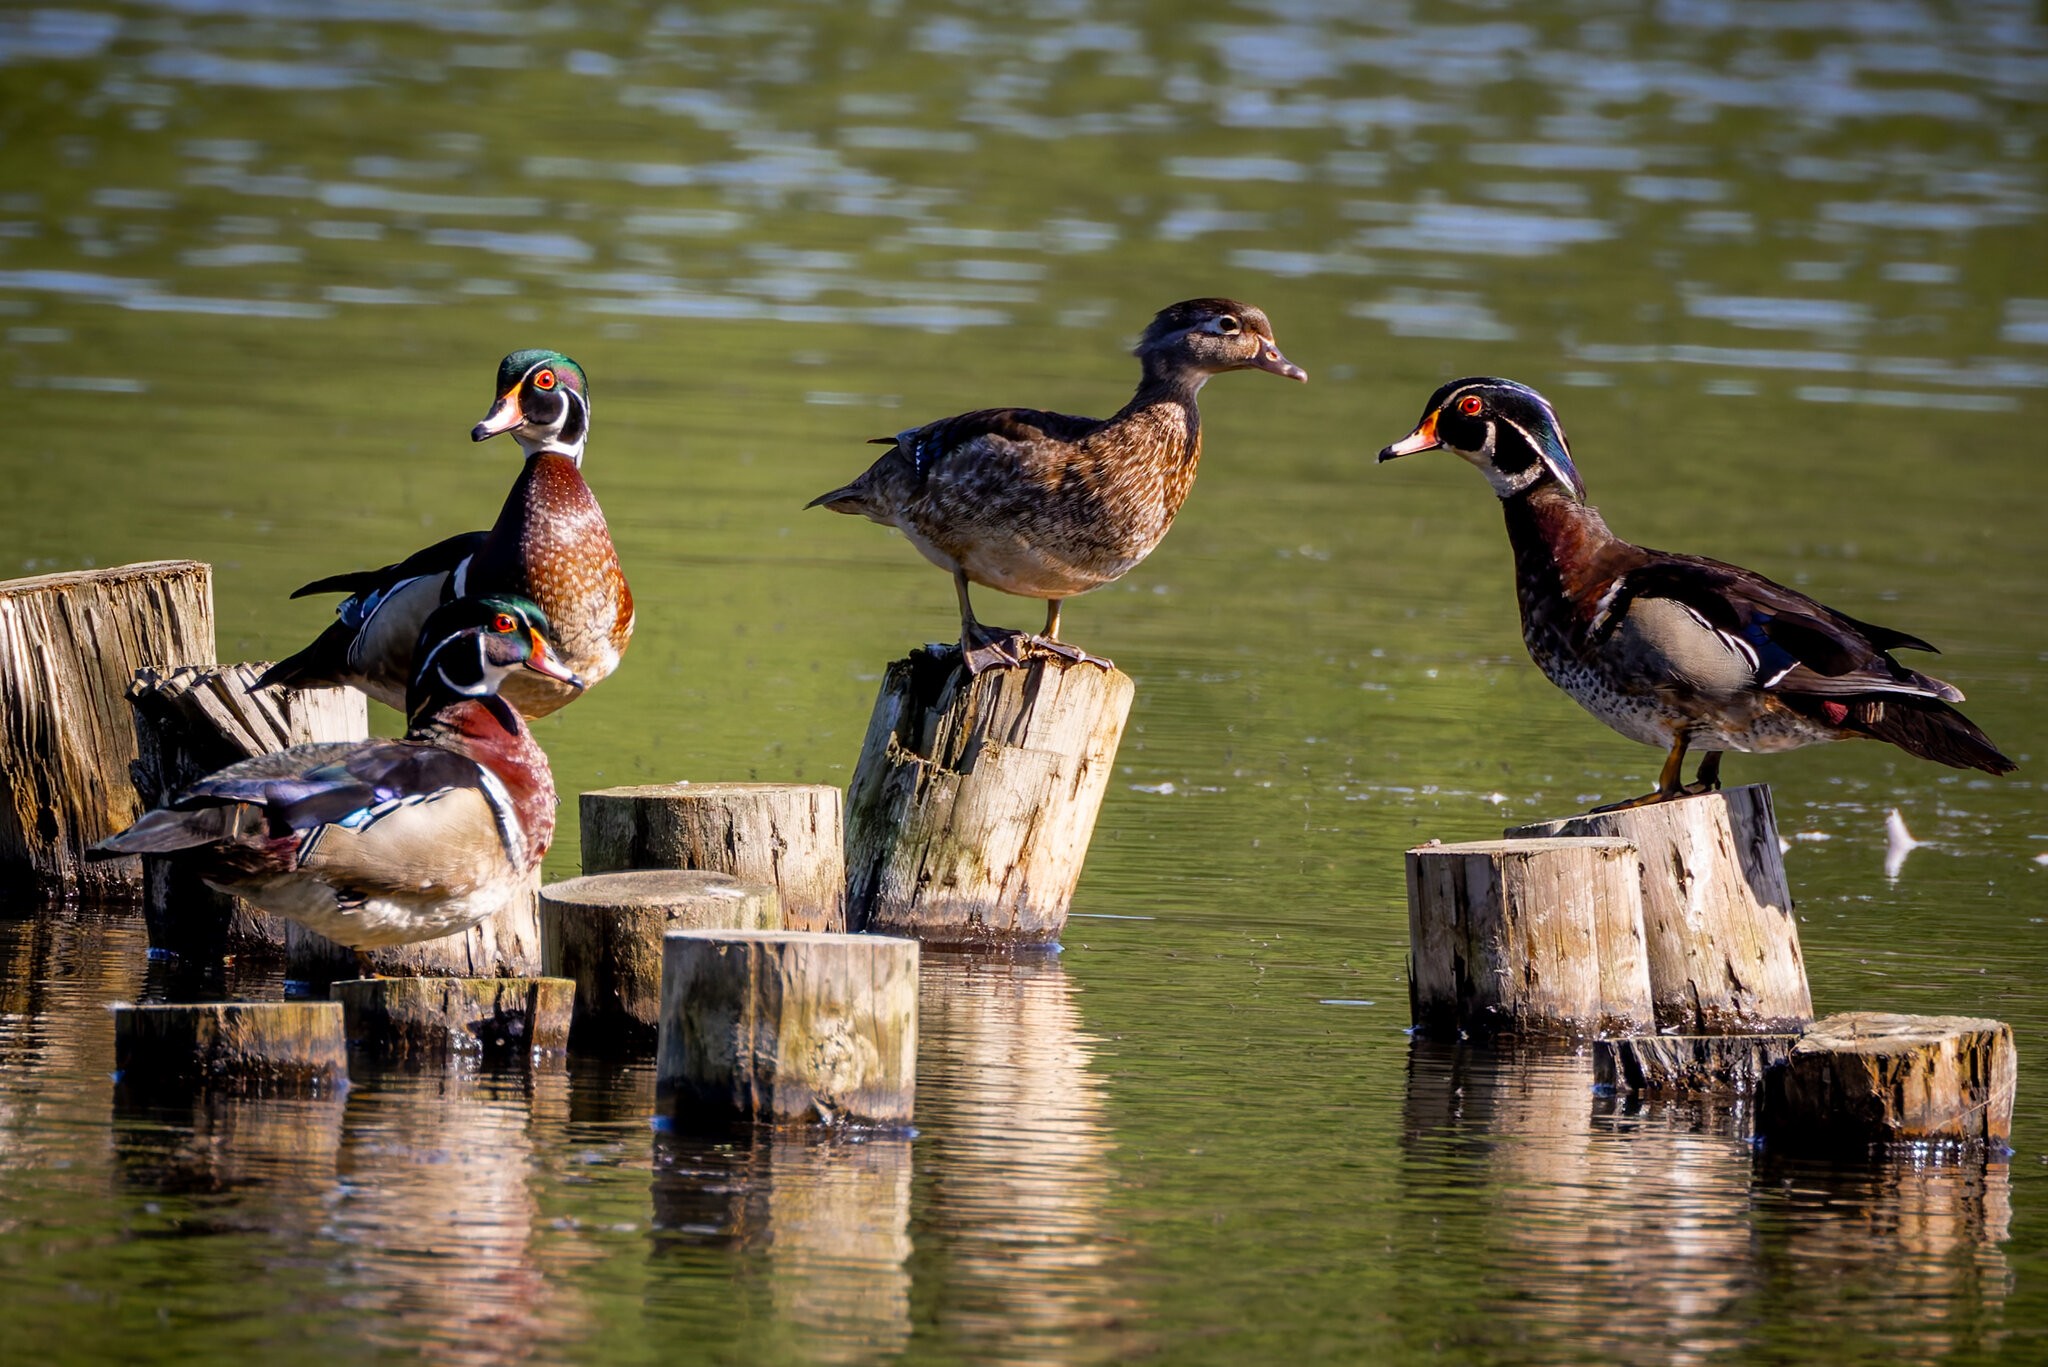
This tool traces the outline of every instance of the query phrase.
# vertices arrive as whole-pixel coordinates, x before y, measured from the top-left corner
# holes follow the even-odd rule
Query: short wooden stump
[[[343,1012],[348,1043],[386,1061],[430,1064],[472,1058],[503,1062],[529,1061],[567,1051],[575,985],[564,978],[375,978],[333,982],[329,994]]]
[[[919,947],[915,941],[883,936],[784,931],[677,931],[665,936],[656,1084],[666,1107],[679,1119],[698,1121],[744,1120],[773,1124],[853,1121],[902,1126],[911,1120],[915,1089]]]
[[[1411,1018],[1418,1031],[1433,1038],[1514,1036],[1568,1038],[1640,1033],[1654,1028],[1643,948],[1639,868],[1634,847],[1619,839],[1550,839],[1427,845],[1408,851]]]
[[[1903,1148],[1964,1151],[1999,1150],[2008,1146],[2017,1080],[2016,1053],[2009,1025],[1989,1019],[1860,1012],[1830,1016],[1816,1023],[1793,1046],[1785,1062],[1766,1073],[1758,1109],[1758,1130],[1769,1149],[1846,1158]]]
[[[1786,1059],[1798,1035],[1780,1034],[1681,1036],[1643,1035],[1596,1041],[1593,1052],[1595,1085],[1619,1091],[1672,1095],[1694,1095],[1725,1092],[1751,1094],[1758,1089],[1767,1070]]]
[[[239,1095],[316,1096],[333,1094],[347,1086],[347,1059],[342,1008],[330,1002],[250,1002],[185,1005],[119,1005],[114,1008],[117,1083],[126,1092],[152,1096],[207,1088]]]
[[[636,869],[691,869],[718,872],[776,888],[786,929],[842,931],[847,928],[842,794],[829,785],[785,783],[678,783],[630,786],[584,792],[579,799],[583,870],[586,875]]]
[[[545,886],[540,893],[542,962],[547,975],[571,979],[576,985],[571,1044],[576,1048],[627,1054],[652,1054],[658,1042],[664,936],[668,931],[693,929],[770,930],[782,928],[779,899],[773,887],[702,870],[644,870],[590,875]]]

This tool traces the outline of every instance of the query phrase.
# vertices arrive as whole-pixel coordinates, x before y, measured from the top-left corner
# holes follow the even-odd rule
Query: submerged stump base
[[[137,753],[135,728],[124,694],[139,667],[163,668],[215,659],[211,567],[182,559],[0,582],[0,893],[25,892],[44,897],[130,893],[138,886],[140,864],[133,858],[86,860],[86,849],[131,824],[142,812],[129,771]]]
[[[779,896],[784,929],[826,931],[847,930],[842,794],[831,785],[760,783],[677,783],[620,787],[584,792],[580,799],[582,865],[585,875],[644,869],[703,870],[773,887]]]
[[[472,1057],[501,1062],[527,1061],[567,1051],[575,985],[566,979],[539,977],[491,978],[360,978],[333,983],[329,992],[344,1014],[347,1042],[385,1061],[435,1064]]]
[[[1953,1153],[1994,1152],[2008,1148],[2017,1078],[2016,1055],[2010,1026],[1996,1020],[1858,1012],[1821,1019],[1795,1043],[1785,1061],[1766,1075],[1758,1109],[1758,1131],[1770,1150],[1835,1157],[1862,1157],[1907,1147]]]
[[[150,1097],[205,1089],[238,1095],[317,1096],[334,1094],[346,1086],[347,1070],[342,1008],[330,1002],[248,1002],[187,1005],[119,1005],[114,1008],[116,1079],[124,1094]]]
[[[1801,1031],[1812,1020],[1812,1007],[1769,788],[1752,785],[1615,812],[1585,815],[1522,826],[1506,832],[1510,839],[1567,836],[1619,837],[1634,844],[1640,856],[1643,922],[1657,1030],[1688,1034],[1780,1033]]]
[[[126,693],[134,715],[138,755],[132,767],[135,786],[147,808],[162,805],[191,784],[228,765],[304,743],[360,740],[369,736],[366,697],[352,688],[260,689],[253,687],[268,665],[263,662],[139,669]],[[197,960],[247,954],[282,956],[286,950],[285,924],[237,898],[206,885],[184,860],[171,856],[143,856],[143,907],[151,948]]]
[[[1790,1034],[1686,1036],[1640,1035],[1594,1043],[1595,1085],[1619,1091],[1671,1095],[1691,1095],[1726,1092],[1747,1094],[1757,1091],[1767,1070],[1785,1060],[1798,1036]]]
[[[1626,840],[1589,838],[1434,844],[1408,850],[1411,1018],[1420,1033],[1433,1038],[1521,1036],[1574,1039],[1604,1034],[1632,1034],[1652,1029],[1650,991],[1643,953],[1639,868],[1634,848]]]
[[[644,870],[583,876],[549,885],[540,890],[540,911],[544,972],[576,982],[572,1046],[625,1054],[650,1054],[657,1048],[664,938],[667,931],[692,929],[771,930],[783,928],[779,900],[773,887],[702,870]]]
[[[919,945],[911,940],[880,936],[797,932],[677,931],[665,936],[656,1080],[665,1110],[690,1123],[750,1121],[774,1124],[853,1121],[901,1126],[911,1120],[915,1089]]]
[[[888,667],[849,791],[847,843],[848,913],[851,926],[945,944],[1042,944],[1057,940],[1064,925],[1134,695],[1134,683],[1120,671],[1037,653],[1020,667],[993,668],[970,678],[955,647],[926,647]]]

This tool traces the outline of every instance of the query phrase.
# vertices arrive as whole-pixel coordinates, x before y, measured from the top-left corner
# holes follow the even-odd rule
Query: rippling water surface
[[[1220,292],[1258,303],[1311,385],[1233,374],[1206,389],[1207,462],[1174,534],[1125,582],[1070,605],[1067,633],[1136,677],[1139,699],[1061,957],[1019,964],[937,960],[927,975],[917,1137],[720,1143],[653,1131],[646,1067],[434,1079],[368,1072],[344,1103],[114,1106],[106,1002],[181,990],[147,961],[139,921],[109,912],[0,923],[0,1251],[11,1358],[512,1360],[1545,1361],[2035,1360],[2048,1327],[2048,1116],[2037,1067],[2048,1028],[2048,806],[2040,790],[2048,357],[2048,33],[2033,5],[1915,3],[1084,4],[658,5],[90,0],[71,8],[0,5],[0,344],[8,417],[0,576],[178,555],[214,562],[222,653],[267,659],[311,639],[327,609],[287,590],[489,521],[514,471],[509,448],[466,442],[505,351],[559,346],[591,372],[596,426],[587,464],[642,606],[622,672],[538,729],[564,789],[679,778],[846,780],[884,662],[956,627],[946,580],[882,529],[800,506],[864,466],[863,438],[990,403],[1110,412],[1135,380],[1128,342],[1165,302]],[[1729,763],[1731,779],[1775,784],[1817,1005],[1992,1014],[2015,1024],[2023,1062],[2014,1156],[1985,1168],[1799,1169],[1752,1155],[1741,1110],[1632,1108],[1592,1097],[1584,1058],[1516,1059],[1407,1041],[1401,852],[1643,790],[1659,760],[1579,714],[1522,656],[1498,511],[1473,472],[1445,457],[1371,467],[1444,378],[1513,375],[1557,401],[1592,493],[1624,536],[1738,561],[1943,646],[1939,669],[2023,769],[1996,782],[1852,745]],[[1893,807],[1923,843],[1887,878],[1884,818]],[[982,594],[984,616],[1029,625],[1036,605]],[[576,870],[573,802],[550,871]]]

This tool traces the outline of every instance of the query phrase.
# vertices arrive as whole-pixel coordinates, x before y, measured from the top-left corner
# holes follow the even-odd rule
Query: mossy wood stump
[[[678,1118],[696,1122],[740,1120],[777,1124],[850,1121],[907,1125],[914,1103],[919,949],[917,942],[893,937],[785,931],[675,931],[665,937],[656,1081],[665,1105]]]
[[[348,979],[331,984],[330,995],[344,1013],[347,1042],[385,1061],[434,1064],[466,1057],[513,1063],[565,1053],[573,1010],[574,984],[565,979],[546,977],[482,978],[411,978]]]
[[[848,912],[851,927],[910,936],[934,943],[1049,943],[1062,933],[1135,690],[1120,671],[1039,654],[1022,666],[967,675],[956,648],[923,648],[888,667],[849,790],[847,844]]]
[[[301,744],[359,740],[368,736],[366,697],[352,688],[256,689],[253,685],[268,665],[262,662],[222,665],[190,665],[166,671],[151,667],[138,670],[126,694],[134,714],[138,756],[132,767],[134,783],[146,808],[162,805],[193,783],[230,764]],[[203,883],[186,860],[164,856],[143,856],[143,906],[151,948],[190,958],[217,959],[229,954],[285,954],[285,927],[246,902]]]
[[[621,787],[582,793],[580,800],[582,867],[585,875],[637,869],[690,869],[724,873],[743,881],[770,885],[777,891],[786,930],[844,931],[847,927],[842,794],[830,785],[761,783],[678,783]]]
[[[1766,1074],[1758,1108],[1758,1131],[1769,1149],[1852,1158],[1904,1147],[1967,1152],[2008,1148],[2017,1079],[2016,1055],[2010,1026],[1996,1020],[1859,1012],[1831,1016],[1815,1023],[1792,1047],[1786,1060]]]
[[[1508,830],[1508,837],[1603,836],[1629,839],[1640,852],[1644,925],[1657,1030],[1687,1034],[1799,1032],[1812,1020],[1812,1007],[1770,792],[1765,785],[1753,785],[1626,810],[1543,822]]]
[[[335,1093],[347,1083],[343,1010],[332,1002],[294,1002],[122,1005],[114,1007],[116,1075],[119,1086],[130,1095],[156,1096],[205,1088],[240,1095],[318,1096]]]
[[[1760,1087],[1765,1071],[1786,1059],[1797,1036],[1790,1034],[1686,1036],[1640,1035],[1594,1043],[1595,1084],[1618,1091],[1673,1095],[1690,1095],[1720,1092],[1753,1093]]]
[[[288,979],[323,985],[354,977],[365,971],[380,977],[448,978],[533,978],[543,973],[536,886],[505,910],[459,934],[403,945],[357,951],[341,945],[289,920],[285,924]]]
[[[1638,1033],[1652,1028],[1649,983],[1644,957],[1639,875],[1635,847],[1618,839],[1554,839],[1426,845],[1406,852],[1411,947],[1409,965],[1412,1022],[1422,1034],[1439,1039],[1510,1036],[1564,1038]]]
[[[664,934],[687,929],[772,930],[783,927],[778,897],[773,887],[702,870],[643,870],[583,876],[543,887],[539,898],[544,973],[576,982],[575,1013],[571,1038],[574,1047],[623,1054],[652,1054],[658,1042]]]
[[[132,858],[86,861],[86,849],[132,823],[143,810],[129,772],[136,755],[136,730],[124,695],[138,667],[168,667],[215,659],[211,568],[200,562],[179,559],[0,582],[0,892],[26,892],[40,897],[131,892],[139,885],[140,863]]]

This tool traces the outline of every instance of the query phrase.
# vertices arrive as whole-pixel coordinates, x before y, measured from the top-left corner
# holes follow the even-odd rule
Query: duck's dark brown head
[[[1258,308],[1231,299],[1209,298],[1179,302],[1157,313],[1133,351],[1145,363],[1148,372],[1184,376],[1198,384],[1210,375],[1255,367],[1305,383],[1307,373],[1280,353],[1268,317]]]

